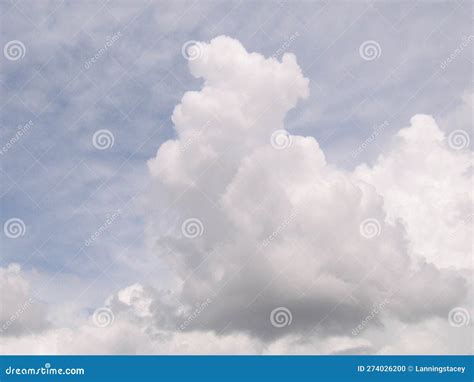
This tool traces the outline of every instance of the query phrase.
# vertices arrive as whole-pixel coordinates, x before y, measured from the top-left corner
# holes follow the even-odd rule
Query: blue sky
[[[291,134],[316,137],[329,163],[349,171],[364,162],[371,164],[388,146],[391,138],[417,114],[431,114],[446,133],[456,129],[473,129],[465,113],[457,119],[458,125],[449,124],[462,108],[466,98],[472,91],[472,38],[472,3],[468,1],[211,1],[29,1],[2,0],[1,5],[1,46],[15,39],[24,44],[24,57],[14,61],[3,55],[1,59],[1,140],[3,146],[17,133],[18,127],[32,121],[32,127],[1,156],[1,201],[2,223],[11,218],[19,218],[26,224],[26,233],[14,241],[3,235],[1,267],[16,262],[30,276],[38,297],[50,303],[66,301],[72,296],[88,309],[124,286],[140,281],[163,287],[172,277],[166,266],[147,252],[146,222],[147,198],[154,187],[146,164],[162,143],[175,136],[170,116],[186,91],[200,89],[204,80],[192,76],[182,52],[182,45],[191,40],[208,42],[216,36],[225,35],[237,40],[249,51],[280,58],[283,52],[294,53],[304,76],[309,79],[310,96],[285,115],[285,127]],[[94,132],[105,128],[114,134],[114,146],[100,151],[91,143]],[[353,162],[351,155],[383,121],[389,121],[380,136]],[[118,209],[121,215],[91,246],[84,246],[85,241]],[[365,60],[358,50],[365,41],[375,41],[380,48],[377,59]],[[454,58],[444,69],[441,64],[454,54]]]

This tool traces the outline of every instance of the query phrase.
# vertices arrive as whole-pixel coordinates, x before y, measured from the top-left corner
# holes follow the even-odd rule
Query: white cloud
[[[417,115],[411,119],[411,126],[399,131],[390,149],[380,156],[372,168],[362,164],[356,169],[355,176],[375,186],[378,193],[383,196],[385,209],[389,221],[393,222],[400,218],[406,228],[412,254],[414,258],[421,256],[441,267],[472,268],[472,153],[467,150],[456,150],[451,147],[446,136],[431,116]]]
[[[404,323],[387,317],[383,326],[369,325],[363,333],[356,336],[327,336],[316,333],[309,335],[292,334],[268,343],[256,337],[244,333],[220,334],[208,330],[185,331],[170,329],[162,329],[163,325],[149,315],[145,317],[132,306],[120,307],[113,302],[120,295],[128,293],[132,290],[145,290],[142,286],[136,284],[120,291],[109,299],[109,307],[113,309],[115,317],[112,324],[102,327],[95,326],[91,317],[85,322],[73,328],[49,328],[36,333],[25,333],[20,336],[11,336],[3,337],[0,352],[10,354],[249,354],[374,354],[439,354],[440,352],[452,354],[464,354],[470,352],[470,341],[466,341],[470,334],[469,327],[457,328],[449,325],[446,319],[431,319],[418,323]],[[162,296],[157,294],[153,301],[161,300]],[[137,293],[136,300],[140,294],[144,300],[148,300],[147,296]]]
[[[468,171],[471,156],[464,152],[448,150],[443,134],[432,118],[420,115],[413,117],[411,127],[400,130],[391,149],[372,168],[362,165],[351,174],[328,163],[317,141],[312,137],[292,136],[288,147],[279,150],[271,145],[272,133],[284,128],[285,114],[308,95],[308,83],[292,54],[284,54],[281,62],[246,51],[239,42],[227,37],[219,37],[202,46],[202,58],[189,62],[191,74],[204,80],[203,89],[186,93],[172,115],[177,137],[162,144],[148,165],[155,184],[146,204],[147,238],[154,251],[166,261],[177,280],[173,291],[159,290],[137,283],[120,291],[105,302],[115,316],[113,325],[98,329],[89,322],[75,329],[53,329],[43,333],[44,342],[55,344],[47,352],[70,353],[350,353],[406,350],[412,352],[424,352],[428,343],[435,343],[440,352],[454,352],[448,340],[430,342],[436,330],[420,333],[421,344],[408,346],[388,335],[393,321],[415,332],[424,321],[444,322],[452,306],[466,304],[468,287],[465,275],[459,268],[468,266],[467,229],[461,221],[469,209]],[[388,298],[389,302],[381,313],[371,318],[366,337],[355,337],[350,333],[378,304]],[[291,313],[291,324],[281,328],[272,325],[270,314],[276,307],[285,307]],[[202,235],[191,238],[183,235],[181,224],[192,217],[203,225]],[[38,339],[30,334],[18,340],[6,339],[13,352],[23,352]],[[369,218],[376,230],[368,235],[360,225]],[[378,338],[382,332],[385,343]]]
[[[0,333],[1,336],[19,336],[28,333],[32,333],[40,331],[48,327],[48,321],[46,315],[46,306],[33,297],[28,280],[24,276],[21,271],[21,267],[17,264],[11,264],[6,268],[0,268]]]
[[[150,226],[148,233],[154,240],[156,251],[164,256],[183,281],[180,301],[190,305],[211,296],[216,300],[201,316],[193,328],[228,333],[248,333],[268,342],[292,333],[310,333],[319,326],[322,334],[344,336],[355,323],[361,320],[376,302],[393,293],[390,313],[402,320],[413,322],[433,316],[443,316],[453,304],[462,302],[467,292],[467,283],[461,274],[437,268],[453,264],[458,267],[467,265],[467,226],[462,225],[463,214],[468,212],[468,170],[470,163],[468,154],[450,151],[443,139],[443,134],[430,117],[419,115],[412,118],[412,127],[400,130],[397,137],[401,142],[374,166],[373,175],[367,166],[360,166],[353,175],[337,169],[327,163],[317,142],[311,137],[292,136],[290,147],[277,151],[270,143],[272,133],[283,128],[285,113],[308,94],[308,82],[302,75],[293,55],[285,54],[281,63],[247,51],[236,41],[222,36],[202,46],[202,58],[190,62],[191,73],[205,80],[202,91],[186,93],[172,115],[178,137],[162,145],[148,166],[156,181],[156,193],[152,197],[157,213],[149,212]],[[188,217],[200,218],[205,227],[205,234],[193,241],[184,239],[178,229],[170,230],[165,221],[177,226]],[[286,306],[293,314],[293,324],[285,331],[278,331],[269,324],[268,315],[276,306]],[[371,239],[360,234],[360,224],[367,219],[375,219],[380,231]],[[173,214],[159,215],[177,194],[180,200],[173,205]],[[404,196],[413,198],[412,203],[401,209],[397,201]],[[188,142],[199,133],[199,142],[180,151],[183,142]],[[443,297],[426,304],[435,293],[443,293]],[[434,210],[436,218],[431,225],[425,222]],[[435,262],[429,252],[436,250],[439,258]],[[440,253],[449,249],[450,253],[442,259]],[[430,239],[435,228],[437,240]],[[435,285],[429,293],[426,284]]]

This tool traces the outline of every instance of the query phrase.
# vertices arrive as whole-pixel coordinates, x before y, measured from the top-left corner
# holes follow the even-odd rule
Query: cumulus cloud
[[[432,116],[418,115],[412,118],[410,126],[400,130],[388,152],[381,155],[373,166],[361,165],[355,170],[355,176],[375,186],[378,193],[384,197],[384,207],[388,221],[401,221],[406,229],[413,257],[421,257],[441,267],[472,268],[472,217],[473,213],[472,194],[472,152],[465,150],[458,150],[458,146],[438,126]]]
[[[38,332],[48,327],[49,325],[46,315],[47,311],[45,305],[33,297],[29,282],[22,273],[21,268],[18,264],[11,264],[5,268],[0,268],[0,332],[0,336],[20,336],[25,334]]]
[[[201,58],[190,62],[190,73],[205,80],[201,91],[186,93],[172,115],[178,137],[163,144],[149,164],[150,172],[156,179],[157,213],[151,212],[149,234],[153,237],[156,251],[163,254],[183,281],[179,299],[190,306],[211,296],[215,300],[192,329],[214,330],[220,333],[244,332],[268,342],[292,333],[311,333],[316,330],[325,335],[343,335],[370,310],[373,304],[391,295],[391,313],[402,320],[417,321],[429,316],[444,316],[452,305],[464,301],[468,288],[465,278],[446,266],[468,267],[470,256],[468,226],[462,222],[469,210],[469,178],[470,154],[450,149],[443,134],[431,117],[420,115],[413,117],[411,127],[400,130],[397,136],[399,142],[371,168],[362,165],[351,175],[328,164],[316,140],[310,137],[286,135],[283,150],[272,139],[284,128],[284,115],[308,94],[308,84],[292,54],[285,54],[281,62],[248,52],[238,42],[227,37],[219,37],[201,46]],[[293,315],[291,325],[283,330],[272,326],[269,317],[271,311],[280,305],[289,309]],[[192,240],[183,237],[180,223],[191,217],[202,222],[203,234]],[[163,207],[173,202],[178,195],[172,214],[162,214]],[[366,221],[373,222],[374,235],[364,233]],[[433,293],[445,296],[425,304]],[[176,229],[171,231],[165,224],[171,220]],[[408,199],[402,209],[400,199]]]
[[[189,62],[190,73],[203,80],[202,90],[186,92],[172,114],[176,137],[162,144],[148,165],[153,181],[153,190],[146,201],[147,237],[152,250],[165,261],[175,276],[172,290],[160,290],[137,283],[120,291],[104,303],[115,316],[113,325],[100,329],[89,322],[76,329],[50,329],[43,334],[44,340],[55,344],[51,353],[333,353],[337,354],[409,351],[423,352],[436,331],[447,326],[447,315],[454,306],[466,304],[469,287],[464,271],[470,266],[469,227],[464,221],[470,207],[470,153],[450,148],[445,136],[431,116],[418,115],[412,118],[410,127],[400,130],[388,152],[382,155],[373,166],[361,165],[353,173],[338,169],[329,163],[315,138],[292,135],[284,130],[285,114],[309,94],[308,84],[293,54],[285,53],[280,61],[247,51],[238,41],[222,36],[198,45],[199,58]],[[394,327],[409,327],[425,342],[419,347],[392,340],[387,333]],[[20,352],[35,339],[30,334],[17,341],[8,340],[13,352]],[[447,338],[435,342],[440,350],[453,351]],[[438,323],[435,328],[421,332],[418,325],[426,321]],[[361,335],[354,336],[353,329],[365,322]],[[383,302],[383,311],[373,310]]]

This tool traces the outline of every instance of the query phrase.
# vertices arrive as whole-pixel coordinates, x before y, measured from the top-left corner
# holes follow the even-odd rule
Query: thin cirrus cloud
[[[175,137],[162,143],[148,163],[150,189],[139,202],[146,225],[144,231],[149,252],[167,266],[170,276],[169,288],[158,288],[140,280],[107,298],[99,309],[88,313],[88,322],[75,321],[73,326],[56,325],[54,315],[45,313],[39,334],[18,331],[2,338],[9,352],[98,353],[398,353],[462,353],[470,350],[469,328],[471,252],[469,215],[472,211],[470,188],[471,155],[465,142],[442,130],[431,116],[417,114],[388,141],[385,151],[371,165],[361,164],[351,171],[329,163],[316,138],[288,133],[284,121],[290,111],[310,96],[310,84],[293,53],[284,53],[280,60],[247,51],[239,41],[223,35],[208,42],[193,42],[184,50],[192,76],[203,80],[201,89],[186,92],[171,114]],[[6,271],[15,274],[14,278],[6,277],[6,283],[21,279],[23,295],[30,285],[18,266],[12,266]],[[12,315],[18,308],[11,299],[5,305]],[[460,313],[462,325],[457,325]]]

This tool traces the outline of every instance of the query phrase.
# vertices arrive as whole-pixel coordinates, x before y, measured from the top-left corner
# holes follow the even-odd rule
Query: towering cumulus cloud
[[[73,332],[68,329],[47,329],[44,335],[61,352],[270,353],[352,353],[373,352],[448,353],[469,351],[469,325],[452,325],[453,308],[469,316],[470,231],[471,195],[470,186],[471,154],[453,147],[431,116],[413,116],[410,126],[399,131],[386,153],[378,158],[373,166],[360,165],[352,173],[329,165],[315,138],[292,135],[284,129],[285,114],[309,95],[309,81],[304,76],[293,54],[286,54],[279,60],[248,52],[238,41],[221,35],[208,43],[196,43],[189,63],[190,73],[204,81],[201,90],[186,92],[172,114],[176,137],[162,144],[148,165],[154,187],[146,201],[146,238],[154,253],[162,259],[175,277],[168,291],[137,283],[108,298],[104,307],[114,314],[114,323],[105,329],[83,325]]]
[[[155,241],[156,251],[165,257],[182,282],[178,300],[191,307],[209,298],[213,301],[186,330],[211,330],[221,334],[243,332],[268,343],[289,335],[350,336],[352,328],[362,321],[377,303],[390,299],[385,314],[400,320],[415,321],[435,317],[445,317],[453,305],[461,304],[468,290],[465,279],[447,265],[468,268],[470,255],[467,227],[461,221],[469,211],[469,155],[450,150],[433,118],[419,115],[412,118],[412,126],[399,132],[400,143],[395,144],[387,157],[381,157],[373,169],[361,165],[353,175],[340,171],[326,163],[324,155],[314,138],[290,135],[283,128],[285,114],[308,94],[308,84],[292,54],[285,54],[280,62],[246,51],[239,42],[227,37],[219,37],[206,44],[199,45],[200,57],[189,62],[191,73],[205,80],[200,92],[187,92],[172,115],[178,137],[163,144],[149,164],[150,172],[156,179],[155,212],[151,213],[149,234]],[[188,218],[199,222],[199,234],[190,239],[183,229]],[[272,312],[279,308],[286,313],[287,326],[272,322]],[[371,325],[380,326],[382,315],[376,315]]]

